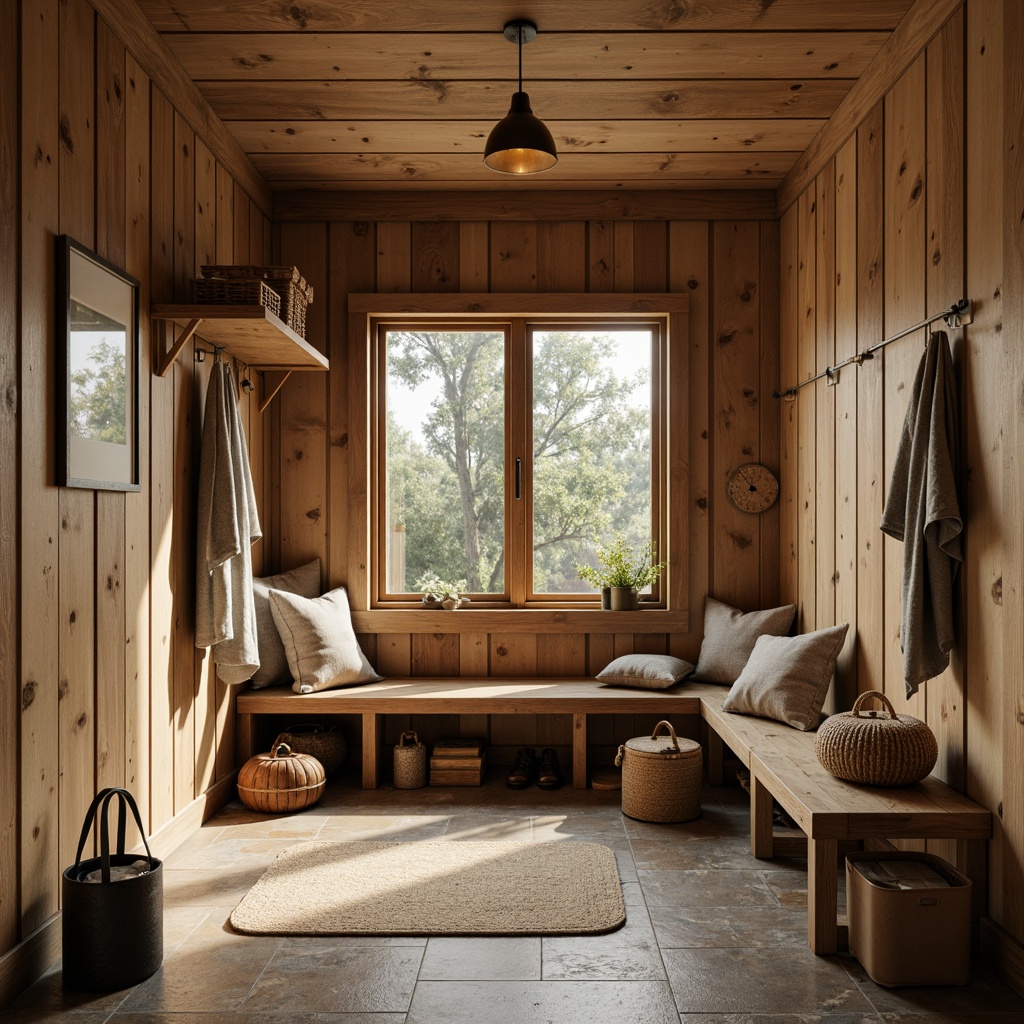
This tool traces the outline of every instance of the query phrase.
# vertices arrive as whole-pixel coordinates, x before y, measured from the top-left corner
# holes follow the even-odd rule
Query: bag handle
[[[676,752],[680,752],[680,748],[677,735],[671,723],[666,720],[662,720],[657,723],[652,732],[651,739],[656,739],[662,726],[666,726],[670,734],[673,747]]]
[[[118,799],[118,820],[116,838],[116,853],[119,857],[124,854],[126,831],[126,806],[132,813],[142,839],[151,871],[155,869],[155,859],[150,850],[137,806],[130,792],[122,788],[109,787],[100,791],[94,798],[86,814],[75,858],[74,874],[77,875],[88,835],[94,820],[98,820],[97,830],[99,834],[101,851],[101,878],[104,883],[110,883],[110,847],[108,821],[109,804],[116,795]],[[100,806],[98,818],[96,812]]]
[[[284,734],[279,734],[271,746],[269,754],[272,758],[277,759],[293,756],[295,756],[290,745],[283,740]]]
[[[406,731],[401,734],[398,746],[401,747],[409,746],[414,747],[420,745],[416,731]],[[412,741],[408,744],[406,742],[407,738]]]
[[[862,716],[860,712],[863,705],[868,699],[872,698],[877,699],[888,713],[891,719],[898,720],[898,716],[888,698],[881,691],[873,690],[869,690],[859,695],[854,704],[852,710],[853,716],[859,718],[868,716]]]

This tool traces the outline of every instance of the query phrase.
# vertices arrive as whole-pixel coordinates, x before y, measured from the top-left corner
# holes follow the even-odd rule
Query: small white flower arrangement
[[[456,581],[446,581],[440,578],[436,573],[427,571],[417,582],[416,586],[423,595],[423,604],[428,607],[434,607],[439,604],[450,609],[458,608],[464,600],[459,596],[468,584],[464,578]]]

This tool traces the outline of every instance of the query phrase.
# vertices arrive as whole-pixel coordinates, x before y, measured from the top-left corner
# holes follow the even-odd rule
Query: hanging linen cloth
[[[244,431],[239,417],[231,367],[217,359],[206,395],[202,441],[198,501],[196,618],[196,647],[212,647],[212,659],[222,680],[231,684],[249,679],[259,666],[252,578],[251,546],[261,535]]]
[[[903,558],[901,640],[907,697],[913,695],[925,680],[939,675],[949,665],[949,654],[954,641],[953,582],[962,558],[962,520],[957,496],[959,428],[955,379],[948,339],[944,332],[935,332],[929,338],[914,381],[880,527],[884,533],[904,543]]]

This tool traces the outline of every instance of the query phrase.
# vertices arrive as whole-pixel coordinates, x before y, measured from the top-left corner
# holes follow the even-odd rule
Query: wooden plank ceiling
[[[776,187],[870,62],[913,2],[907,0],[457,0],[137,0],[144,13],[274,190],[419,188],[676,189]],[[516,16],[536,21],[539,37],[523,49],[524,87],[555,139],[561,159],[549,172],[520,178],[495,173],[482,164],[483,143],[493,124],[505,114],[515,85],[517,49],[502,38],[502,24]]]

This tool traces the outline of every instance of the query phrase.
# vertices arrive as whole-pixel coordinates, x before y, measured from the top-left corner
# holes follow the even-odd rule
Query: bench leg
[[[238,713],[236,719],[236,763],[240,767],[255,754],[255,715]]]
[[[811,951],[818,955],[837,953],[838,939],[837,916],[837,841],[833,839],[816,839],[808,837],[807,845],[808,859],[808,943]]]
[[[379,781],[380,754],[383,737],[384,716],[373,712],[363,712],[362,717],[362,789],[374,789],[378,787]]]
[[[724,744],[722,740],[709,724],[707,730],[707,757],[709,784],[713,786],[720,786],[724,784]]]
[[[587,789],[587,722],[585,713],[573,713],[572,773],[574,789]]]
[[[773,823],[773,799],[771,794],[755,774],[751,773],[750,779],[751,815],[751,855],[759,859],[771,859],[774,854]]]

